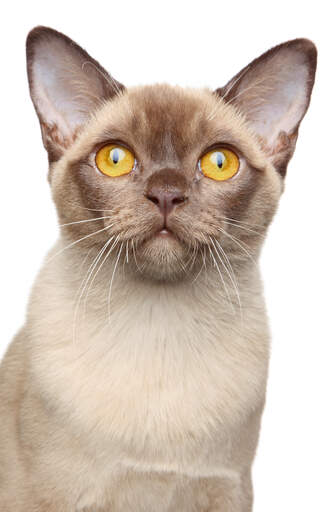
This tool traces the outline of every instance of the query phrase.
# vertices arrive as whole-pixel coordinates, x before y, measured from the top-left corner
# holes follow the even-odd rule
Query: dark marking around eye
[[[217,166],[220,168],[222,168],[223,164],[223,154],[219,152],[218,151],[216,155],[217,159]]]

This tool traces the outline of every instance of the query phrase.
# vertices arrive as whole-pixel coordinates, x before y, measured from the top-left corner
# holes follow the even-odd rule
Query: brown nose
[[[176,206],[184,203],[187,199],[185,192],[186,192],[187,184],[183,175],[171,169],[164,169],[153,174],[149,179],[145,195],[150,201],[157,205],[160,211],[165,218],[171,213]]]
[[[153,188],[150,193],[146,195],[147,198],[155,204],[156,204],[163,215],[166,216],[173,210],[176,205],[184,203],[186,199],[179,191],[173,192],[163,190],[159,188]]]

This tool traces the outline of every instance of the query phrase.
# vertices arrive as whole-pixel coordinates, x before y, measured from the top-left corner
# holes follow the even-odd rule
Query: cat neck
[[[153,333],[155,339],[167,337],[167,332],[189,330],[189,336],[195,335],[201,326],[207,326],[211,330],[240,329],[253,311],[263,307],[262,291],[257,267],[251,264],[231,269],[231,276],[216,267],[209,265],[191,279],[187,276],[173,282],[154,281],[148,279],[139,273],[129,272],[124,261],[118,267],[112,259],[102,265],[98,273],[99,264],[93,267],[92,262],[87,256],[87,252],[75,246],[59,254],[63,242],[59,241],[50,253],[33,289],[28,315],[29,320],[40,325],[45,323],[56,329],[61,329],[67,341],[70,337],[89,340],[100,332],[104,339],[115,338],[118,332],[128,333],[132,330],[132,336],[136,337],[137,328],[141,327],[143,337],[150,338]]]
[[[198,276],[197,280],[172,283],[151,282],[138,276],[130,275],[121,266],[115,273],[110,296],[110,311],[107,306],[113,263],[100,272],[90,290],[85,309],[77,309],[78,289],[89,267],[83,261],[83,251],[66,251],[45,264],[35,284],[28,313],[28,327],[31,356],[31,375],[37,389],[43,389],[43,396],[47,404],[54,403],[54,409],[71,421],[76,431],[80,428],[88,433],[97,432],[103,440],[117,439],[117,445],[127,450],[130,443],[152,450],[153,456],[158,457],[158,447],[163,447],[161,458],[167,465],[167,445],[176,446],[180,438],[196,439],[197,446],[202,446],[205,431],[215,429],[218,408],[230,408],[232,421],[236,421],[242,410],[250,411],[250,404],[261,400],[268,357],[268,332],[257,268],[236,277],[240,293],[240,310],[237,299],[231,304],[215,268],[209,268]],[[195,446],[192,442],[184,456],[192,460],[195,453]],[[238,391],[237,400],[231,399]],[[96,453],[97,447],[95,443],[92,449]]]

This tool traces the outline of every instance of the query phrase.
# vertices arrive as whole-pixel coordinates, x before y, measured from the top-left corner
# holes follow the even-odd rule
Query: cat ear
[[[74,141],[78,132],[94,110],[102,104],[104,100],[110,99],[123,91],[124,86],[116,81],[93,59],[80,47],[66,36],[52,29],[45,27],[37,27],[29,33],[26,46],[27,50],[27,67],[31,98],[35,107],[40,123],[44,145],[49,153],[49,160],[54,161],[60,158],[65,149]]]
[[[262,55],[247,66],[224,87],[215,91],[226,102],[234,105],[245,117],[253,130],[258,136],[262,145],[271,158],[275,166],[281,174],[285,175],[288,163],[294,151],[300,123],[307,111],[314,82],[317,56],[316,48],[312,42],[306,39],[296,39],[277,46]]]

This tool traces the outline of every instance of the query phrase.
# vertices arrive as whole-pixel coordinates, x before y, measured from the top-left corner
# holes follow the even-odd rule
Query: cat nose
[[[173,169],[165,169],[156,172],[149,178],[145,194],[146,198],[157,206],[162,214],[165,218],[173,211],[175,207],[185,203],[187,199],[186,193],[187,183],[185,178],[181,172],[178,172]]]
[[[153,187],[151,191],[145,195],[148,199],[158,206],[159,210],[165,217],[172,212],[175,206],[182,204],[186,201],[186,197],[179,191],[175,191],[163,190],[162,189]]]

